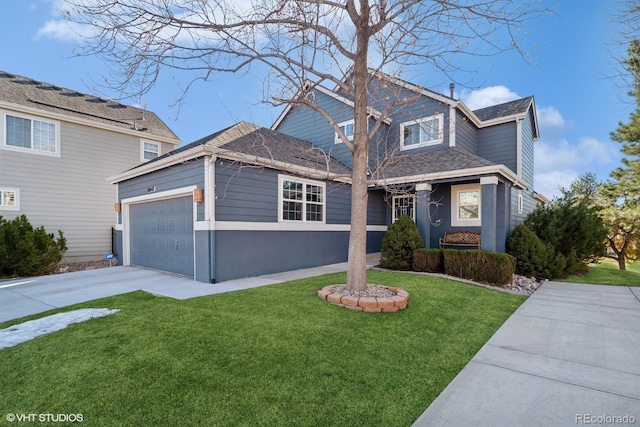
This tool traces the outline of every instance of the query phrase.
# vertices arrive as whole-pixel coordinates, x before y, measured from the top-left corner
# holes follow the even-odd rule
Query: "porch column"
[[[429,216],[429,206],[432,187],[430,183],[421,183],[416,185],[416,222],[426,248],[430,248],[430,226],[431,222]]]
[[[483,250],[496,251],[497,247],[496,243],[497,237],[497,197],[498,177],[483,177],[480,179],[481,189],[481,247]]]

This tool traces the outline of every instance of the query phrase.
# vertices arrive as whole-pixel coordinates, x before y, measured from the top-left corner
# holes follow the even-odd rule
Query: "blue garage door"
[[[130,238],[131,264],[194,277],[194,241],[193,218],[193,201],[192,196],[188,196],[131,205],[129,209],[130,227]]]

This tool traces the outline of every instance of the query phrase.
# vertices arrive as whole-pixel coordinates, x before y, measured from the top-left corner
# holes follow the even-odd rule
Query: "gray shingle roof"
[[[351,171],[348,167],[307,141],[280,133],[276,131],[245,122],[241,122],[235,125],[206,136],[194,142],[180,147],[165,154],[133,168],[131,170],[150,165],[163,159],[178,155],[183,152],[199,146],[208,146],[215,147],[218,155],[224,156],[225,152],[242,154],[261,158],[259,163],[265,166],[280,169],[283,165],[276,165],[276,161],[309,168],[322,172],[349,176]]]
[[[295,165],[342,175],[350,175],[351,170],[343,164],[320,149],[313,146],[310,142],[261,127],[248,134],[224,144],[220,148],[234,152],[251,155],[278,162],[283,162]]]
[[[375,174],[372,178],[378,180],[428,174],[496,165],[495,163],[455,147],[445,149],[419,152],[406,155],[400,155],[390,158]]]
[[[524,113],[528,109],[534,97],[530,96],[521,99],[479,109],[472,111],[480,120],[485,121]]]
[[[141,136],[150,135],[174,140],[179,143],[179,139],[173,132],[155,113],[138,108],[121,104],[115,101],[107,100],[50,84],[37,81],[24,77],[0,71],[0,100],[11,103],[76,118],[83,119],[125,130],[139,130]]]

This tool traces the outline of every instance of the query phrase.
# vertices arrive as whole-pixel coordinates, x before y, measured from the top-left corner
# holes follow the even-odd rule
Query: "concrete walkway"
[[[124,267],[114,267],[8,281],[0,281],[0,322],[3,322],[67,306],[110,296],[141,290],[160,296],[169,297],[182,300],[197,297],[235,291],[327,274],[346,271],[348,264],[344,262],[335,264],[297,270],[211,284],[200,283],[188,278],[153,270],[130,266]],[[367,255],[367,264],[369,268],[378,264],[380,253]]]
[[[572,426],[584,424],[597,425],[640,425],[640,288],[548,282],[533,294],[502,326],[412,426]]]

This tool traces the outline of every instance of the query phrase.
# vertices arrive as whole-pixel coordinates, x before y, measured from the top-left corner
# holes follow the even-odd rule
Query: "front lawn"
[[[86,307],[120,308],[117,314],[74,325],[64,330],[0,352],[0,413],[4,422],[5,414],[83,414],[83,425],[98,426],[191,425],[222,426],[410,426],[525,298],[440,279],[410,274],[370,271],[370,283],[399,286],[411,293],[409,309],[394,314],[364,314],[331,305],[312,294],[323,286],[345,281],[344,273],[184,301],[155,297],[139,291],[66,308],[57,312]]]
[[[631,263],[627,263],[627,271],[619,271],[616,260],[604,259],[597,264],[589,266],[587,274],[580,275],[572,275],[560,281],[577,283],[615,285],[630,286],[640,286],[640,262]]]

